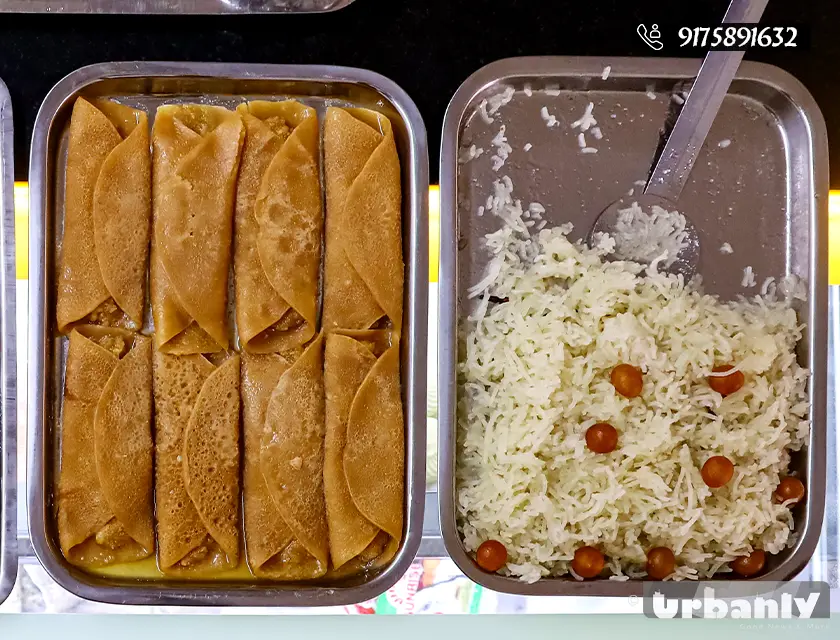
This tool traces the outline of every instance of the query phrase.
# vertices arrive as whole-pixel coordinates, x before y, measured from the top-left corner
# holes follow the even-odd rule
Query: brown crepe
[[[243,355],[243,412],[246,448],[244,481],[245,531],[247,553],[250,566],[255,575],[280,580],[296,580],[316,578],[324,575],[328,568],[329,545],[323,490],[324,423],[323,386],[323,337],[319,335],[293,364],[278,355]]]
[[[246,135],[237,187],[235,222],[235,256],[234,260],[237,327],[244,350],[254,353],[276,353],[298,348],[310,341],[316,332],[320,259],[323,230],[323,217],[320,190],[317,111],[296,101],[273,102],[256,101],[237,107],[245,125]]]
[[[156,351],[154,357],[154,385],[156,432],[156,503],[160,569],[166,573],[184,575],[214,572],[235,568],[239,562],[239,357],[235,355],[222,359],[218,366],[202,355],[175,356]]]
[[[151,340],[120,329],[95,326],[81,326],[71,333],[67,358],[61,439],[61,466],[57,496],[59,541],[63,554],[72,563],[85,568],[135,561],[154,554],[152,480],[153,450],[151,430]]]
[[[244,130],[241,118],[234,112],[221,107],[202,105],[167,105],[158,108],[153,131],[153,235],[151,265],[151,288],[156,344],[162,352],[174,354],[212,353],[226,350],[229,345],[229,330],[227,318],[228,273],[230,264],[234,194]]]
[[[390,121],[378,112],[362,109],[328,108],[324,136],[327,207],[323,328],[328,331],[339,329],[360,330],[389,327],[398,336],[402,325],[403,273],[401,234],[401,191],[399,158]]]
[[[329,335],[326,340],[325,361],[326,423],[324,480],[332,564],[337,571],[349,573],[386,564],[392,559],[399,546],[403,528],[404,474],[404,432],[400,380],[399,346],[390,342],[394,335],[385,331],[360,331]]]
[[[71,118],[66,171],[64,231],[58,276],[57,317],[59,331],[66,334],[77,324],[94,324],[139,330],[143,323],[151,212],[151,170],[147,116],[145,112],[105,100],[88,101],[79,97],[75,103]]]

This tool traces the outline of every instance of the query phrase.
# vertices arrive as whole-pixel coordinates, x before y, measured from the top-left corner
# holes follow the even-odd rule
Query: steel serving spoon
[[[673,211],[718,112],[744,56],[744,51],[710,51],[706,56],[672,131],[641,196],[634,200],[647,214],[655,205]],[[681,273],[687,279],[694,275],[698,266],[700,251],[699,235],[695,226],[686,217],[685,244],[674,261],[666,270],[672,273]],[[740,23],[758,23],[770,0],[732,0],[723,20],[723,24]],[[626,202],[616,201],[606,208],[597,219],[589,235],[589,245],[595,244],[597,234],[614,232],[618,224],[619,212],[627,208]],[[619,255],[615,258],[632,258]]]

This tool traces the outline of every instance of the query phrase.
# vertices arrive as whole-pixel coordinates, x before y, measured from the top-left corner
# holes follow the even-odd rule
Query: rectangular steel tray
[[[16,500],[17,486],[16,463],[16,390],[15,271],[13,168],[13,134],[11,100],[5,84],[0,79],[0,269],[0,375],[0,604],[4,601],[13,588],[17,572],[17,539]]]
[[[77,70],[58,83],[46,97],[35,122],[30,167],[30,304],[28,425],[29,429],[29,520],[31,539],[37,557],[57,583],[81,597],[111,603],[276,606],[342,605],[367,600],[387,590],[402,576],[416,555],[422,534],[425,487],[426,398],[428,275],[428,157],[425,127],[416,106],[404,92],[390,80],[369,71],[337,67],[199,63],[127,62],[98,64]],[[86,573],[67,563],[59,549],[53,514],[53,486],[57,468],[58,414],[61,398],[62,339],[55,336],[55,252],[60,239],[63,179],[68,124],[72,105],[77,95],[109,97],[148,109],[151,123],[155,107],[163,103],[196,100],[231,107],[246,99],[295,97],[323,111],[325,104],[350,104],[372,108],[389,115],[393,123],[403,170],[403,238],[406,267],[405,328],[401,360],[406,431],[406,527],[401,547],[392,563],[377,575],[351,578],[333,586],[290,583],[107,579]]]
[[[538,57],[501,60],[478,71],[457,90],[445,117],[441,156],[441,225],[439,385],[440,519],[446,550],[469,578],[493,591],[529,595],[640,595],[643,582],[598,580],[579,582],[569,578],[547,578],[532,584],[479,570],[465,551],[456,525],[454,472],[456,463],[457,335],[459,324],[469,312],[466,289],[480,279],[487,261],[481,238],[501,224],[492,216],[476,217],[475,210],[489,196],[493,181],[508,173],[522,202],[538,201],[547,206],[549,224],[574,223],[576,239],[585,236],[599,212],[633,188],[635,181],[646,180],[668,112],[677,108],[669,96],[695,78],[701,61],[671,59]],[[743,268],[751,264],[758,280],[794,274],[806,280],[810,298],[796,310],[808,329],[797,351],[801,363],[812,371],[810,390],[812,429],[807,449],[794,457],[792,465],[807,480],[808,500],[794,510],[796,545],[771,559],[761,580],[791,580],[807,563],[817,544],[824,510],[826,421],[827,241],[828,154],[825,122],[813,98],[797,80],[775,67],[754,63],[743,63],[680,200],[681,209],[691,218],[701,234],[701,272],[706,290],[727,299],[739,293],[755,295],[759,288],[744,290],[740,285]],[[580,116],[591,101],[605,138],[591,143],[600,153],[582,155],[569,125]],[[509,86],[517,90],[512,101],[497,113],[494,124],[486,124],[477,112],[480,102]],[[498,174],[490,168],[491,141],[503,123],[513,152]],[[473,144],[486,150],[480,158],[459,165],[459,152]],[[562,125],[548,130],[539,112],[544,104]],[[718,249],[727,240],[736,252],[720,260]],[[531,99],[523,93],[526,83],[534,90]],[[612,69],[606,81],[601,75],[608,64]],[[522,150],[527,142],[534,144],[529,154]],[[560,94],[551,96],[541,90],[548,88]]]
[[[29,13],[42,13],[139,14],[190,14],[197,15],[247,13],[321,13],[339,10],[351,4],[354,0],[0,0],[0,12]]]

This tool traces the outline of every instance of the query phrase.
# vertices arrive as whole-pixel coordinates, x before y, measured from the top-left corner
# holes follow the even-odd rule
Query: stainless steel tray
[[[0,266],[3,270],[0,274],[0,604],[4,601],[11,591],[17,574],[17,543],[16,498],[17,486],[16,463],[16,390],[15,271],[13,168],[13,134],[11,100],[5,84],[0,80]]]
[[[306,606],[350,604],[372,598],[390,588],[404,573],[415,556],[421,541],[425,492],[425,474],[428,271],[428,155],[424,123],[414,103],[398,86],[380,75],[367,71],[340,67],[231,64],[153,63],[102,63],[77,70],[58,83],[47,96],[36,118],[30,162],[30,305],[28,422],[29,428],[29,524],[35,554],[53,578],[66,589],[87,599],[124,604],[165,604]],[[62,197],[67,130],[73,101],[78,95],[112,97],[130,105],[146,107],[153,118],[155,105],[190,100],[232,106],[246,99],[296,97],[322,111],[326,104],[349,104],[373,108],[391,117],[403,168],[403,233],[406,268],[405,329],[402,353],[403,390],[406,425],[406,528],[401,547],[392,563],[377,575],[352,578],[330,586],[296,583],[147,580],[104,578],[85,573],[67,563],[58,546],[53,513],[53,479],[57,468],[58,412],[61,396],[61,348],[63,340],[54,336],[55,293],[54,267],[63,207]]]
[[[0,12],[33,13],[148,14],[181,14],[272,13],[319,13],[335,11],[351,4],[355,0],[0,0]]]
[[[481,278],[487,259],[480,239],[501,224],[491,216],[476,217],[476,209],[488,197],[493,181],[508,173],[524,203],[528,197],[547,205],[549,224],[574,223],[576,238],[586,235],[598,213],[647,177],[668,113],[676,108],[670,96],[698,74],[699,60],[543,57],[510,59],[493,63],[474,74],[457,90],[445,117],[441,158],[441,239],[439,383],[440,465],[439,491],[441,528],[447,551],[469,578],[495,591],[529,595],[641,595],[642,581],[543,579],[533,584],[481,571],[465,551],[456,525],[454,472],[456,463],[457,327],[469,310],[465,290]],[[828,148],[825,122],[814,100],[799,82],[778,68],[746,62],[741,67],[679,203],[697,227],[702,237],[701,272],[706,290],[728,299],[739,293],[758,292],[741,288],[742,269],[751,264],[758,278],[794,274],[807,281],[810,299],[797,310],[808,331],[797,353],[802,364],[812,370],[810,390],[812,429],[807,451],[795,456],[792,464],[807,480],[809,499],[794,510],[796,546],[772,558],[761,580],[792,579],[807,563],[819,538],[825,499]],[[582,155],[568,124],[580,117],[591,101],[605,138],[591,143],[599,148],[599,154]],[[512,151],[503,169],[497,173],[490,168],[491,141],[503,123]],[[508,86],[516,90],[513,100],[499,111],[493,125],[477,114],[481,101],[502,92]],[[459,165],[458,154],[473,143],[487,151],[480,158]],[[563,125],[549,130],[539,112],[544,105]],[[721,259],[718,249],[727,240],[736,253]],[[607,64],[612,68],[606,80],[601,77]],[[527,142],[534,144],[529,153],[522,151]],[[527,84],[534,93],[530,98],[524,93]]]

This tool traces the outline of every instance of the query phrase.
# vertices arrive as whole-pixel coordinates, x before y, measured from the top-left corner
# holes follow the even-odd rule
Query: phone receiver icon
[[[637,33],[646,44],[655,51],[661,51],[664,45],[661,41],[661,34],[656,23],[654,24],[649,33],[647,27],[643,24],[639,24],[637,28]]]

